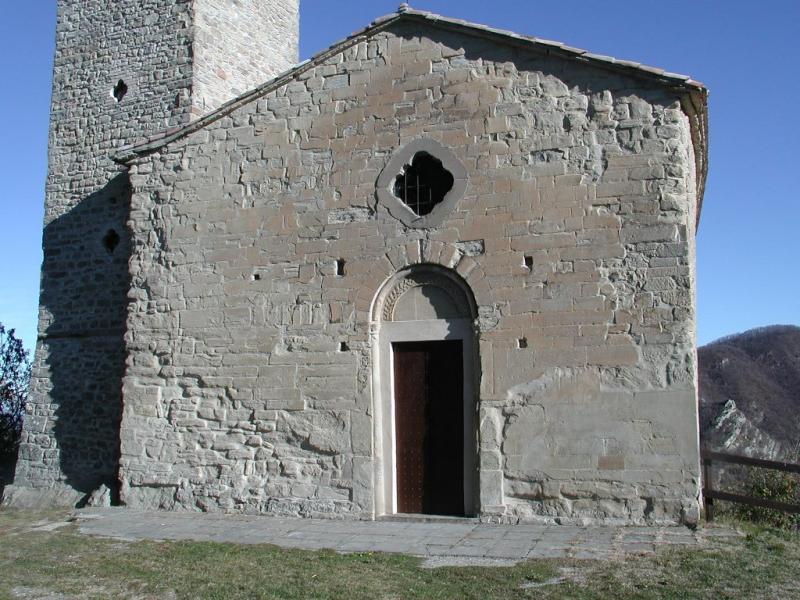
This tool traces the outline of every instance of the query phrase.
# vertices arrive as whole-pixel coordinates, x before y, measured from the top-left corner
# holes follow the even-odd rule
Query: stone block
[[[621,455],[609,455],[607,456],[599,456],[597,460],[597,468],[600,470],[625,470],[625,457]]]
[[[623,243],[660,242],[673,242],[677,240],[678,231],[676,225],[662,225],[658,226],[641,226],[633,228],[623,227],[621,231],[621,239]]]
[[[502,471],[479,471],[479,486],[480,490],[479,495],[480,506],[484,507],[489,506],[503,506],[505,502],[504,489],[504,479]]]
[[[613,345],[615,346],[595,347],[587,348],[586,360],[587,364],[603,366],[615,366],[634,365],[638,363],[640,359],[638,350],[635,346],[629,345]]]

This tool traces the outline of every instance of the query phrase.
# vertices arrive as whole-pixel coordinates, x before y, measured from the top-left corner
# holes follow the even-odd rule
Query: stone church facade
[[[125,67],[114,51],[91,50],[96,61],[120,67],[102,74],[103,101],[67,73],[77,48],[71,24],[112,9],[67,0],[60,2],[40,329],[32,397],[10,501],[76,501],[103,483],[128,507],[367,518],[398,513],[452,514],[499,521],[582,519],[694,523],[699,515],[699,470],[695,336],[695,234],[706,171],[706,89],[686,77],[407,8],[397,11],[296,66],[297,2],[151,1],[133,24],[123,10],[102,35],[121,28],[152,36],[150,64]],[[284,56],[260,44],[266,35]]]

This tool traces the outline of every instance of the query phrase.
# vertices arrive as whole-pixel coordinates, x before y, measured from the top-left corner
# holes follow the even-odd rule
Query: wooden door
[[[395,429],[398,512],[423,514],[464,515],[464,467],[463,358],[462,341],[450,341],[393,343],[394,363]]]

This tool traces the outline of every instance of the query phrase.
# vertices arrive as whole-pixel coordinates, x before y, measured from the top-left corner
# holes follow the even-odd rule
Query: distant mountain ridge
[[[776,325],[755,329],[722,338],[698,349],[700,400],[700,420],[701,442],[712,449],[760,457],[795,461],[800,457],[800,327],[789,325]]]

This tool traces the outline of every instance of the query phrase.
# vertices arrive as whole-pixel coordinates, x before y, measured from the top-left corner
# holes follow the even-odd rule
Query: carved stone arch
[[[490,306],[492,302],[492,295],[485,272],[475,258],[463,254],[455,245],[436,241],[414,240],[405,244],[394,246],[388,249],[385,255],[374,260],[371,267],[363,280],[366,284],[354,291],[353,300],[358,321],[362,323],[376,323],[380,321],[375,309],[378,303],[383,301],[383,296],[411,269],[421,268],[435,270],[454,281],[463,289],[470,300],[473,316],[478,314],[476,306]]]
[[[441,315],[435,318],[474,320],[477,316],[477,305],[473,294],[468,284],[457,272],[439,265],[422,263],[405,267],[389,278],[375,296],[371,312],[372,323],[395,321],[395,310],[401,298],[413,289],[430,287],[441,291],[450,301],[451,310],[449,314]]]

